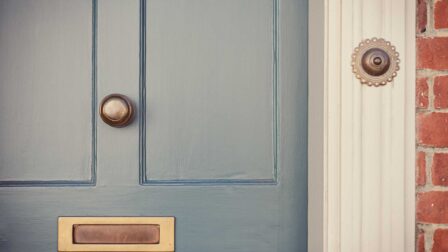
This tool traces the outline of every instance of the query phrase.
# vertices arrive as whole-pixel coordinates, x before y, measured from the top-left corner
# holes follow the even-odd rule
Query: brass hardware
[[[387,72],[390,66],[390,58],[387,53],[383,50],[379,48],[372,48],[365,52],[363,56],[362,57],[361,61],[363,69],[369,74],[375,76],[380,76]]]
[[[364,84],[371,86],[379,86],[387,84],[387,82],[392,82],[394,77],[396,77],[399,66],[399,55],[394,46],[392,46],[390,42],[383,39],[371,38],[373,39],[367,39],[361,42],[358,47],[355,48],[352,57],[352,70],[356,77],[358,79]]]
[[[118,94],[112,94],[107,96],[101,101],[100,108],[100,115],[103,121],[109,125],[113,127],[119,127],[117,128],[123,127],[128,125],[132,122],[134,115],[134,107],[130,99],[124,95]]]
[[[80,252],[84,251],[97,252],[160,252],[174,252],[174,242],[175,221],[174,217],[60,217],[58,220],[58,252]]]

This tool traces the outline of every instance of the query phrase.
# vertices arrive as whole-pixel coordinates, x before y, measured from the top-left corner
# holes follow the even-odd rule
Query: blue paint
[[[92,0],[92,74],[91,85],[92,89],[91,108],[91,156],[91,174],[89,180],[0,180],[0,187],[52,187],[75,186],[95,186],[97,178],[96,168],[97,138],[97,31],[97,17],[98,13],[97,6],[97,0]]]
[[[92,99],[91,120],[85,119],[91,129],[92,140],[88,138],[89,133],[83,134],[92,146],[91,180],[75,180],[17,181],[2,181],[0,191],[0,251],[16,252],[27,251],[57,251],[57,216],[176,216],[176,252],[202,251],[225,252],[307,252],[307,34],[307,0],[233,0],[225,2],[221,0],[174,0],[139,0],[101,1],[93,0],[92,5]],[[258,177],[230,173],[229,178],[208,178],[180,175],[178,179],[155,180],[146,164],[147,146],[147,134],[152,135],[150,117],[146,118],[149,102],[146,81],[150,80],[151,72],[146,72],[151,44],[147,44],[146,31],[149,37],[154,30],[147,30],[147,23],[150,16],[146,11],[149,4],[171,15],[167,21],[174,19],[179,4],[185,4],[184,12],[192,15],[195,11],[221,14],[222,8],[229,8],[225,14],[232,15],[232,10],[238,13],[237,18],[248,24],[254,20],[263,24],[258,32],[264,34],[261,41],[265,66],[264,85],[247,86],[253,88],[262,87],[266,96],[253,95],[269,103],[264,107],[267,130],[261,131],[269,145],[265,152],[273,157],[261,165],[267,172]],[[97,99],[111,91],[122,92],[138,101],[138,123],[122,129],[113,129],[98,120]],[[227,27],[236,24],[221,17],[215,25],[222,24]],[[89,14],[90,5],[83,5],[81,12]],[[215,166],[224,170],[228,167],[220,163]],[[271,41],[271,14],[272,12],[273,41]],[[245,16],[245,11],[260,9]],[[254,34],[251,41],[260,41]],[[185,51],[194,44],[185,45]],[[256,165],[246,169],[259,169]],[[236,105],[231,104],[230,108],[237,109]],[[231,155],[239,155],[234,149]],[[234,63],[227,61],[225,67]],[[224,135],[233,135],[231,130]],[[248,103],[245,96],[243,106]],[[49,171],[43,177],[52,175]]]
[[[140,120],[139,129],[140,149],[139,153],[140,159],[139,178],[140,184],[144,186],[159,185],[199,185],[197,186],[206,185],[276,185],[278,182],[278,158],[279,152],[278,139],[279,135],[278,128],[278,115],[279,113],[277,88],[278,90],[278,34],[279,4],[278,0],[272,0],[273,6],[273,46],[272,50],[273,60],[272,65],[273,77],[272,81],[273,97],[273,141],[274,150],[273,151],[272,178],[268,179],[162,179],[152,179],[147,176],[146,151],[146,144],[147,140],[146,131],[146,110],[147,106],[146,99],[146,37],[147,24],[146,11],[146,0],[140,0],[140,89],[139,116]]]

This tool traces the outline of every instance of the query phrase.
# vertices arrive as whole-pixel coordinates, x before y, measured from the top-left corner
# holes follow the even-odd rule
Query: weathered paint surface
[[[2,1],[3,6],[0,10],[0,42],[12,35],[25,40],[16,43],[0,43],[0,104],[4,113],[0,115],[0,214],[0,251],[57,251],[57,216],[176,216],[176,251],[236,251],[240,252],[306,251],[307,202],[307,3],[303,0],[249,0],[227,1],[139,0],[59,1],[53,0],[23,1]],[[112,128],[98,120],[97,100],[111,93],[122,93],[137,103],[138,119],[126,128]],[[5,58],[14,51],[18,56]]]

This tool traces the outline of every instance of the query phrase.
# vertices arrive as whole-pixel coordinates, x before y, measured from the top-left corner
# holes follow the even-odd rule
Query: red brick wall
[[[417,222],[416,245],[418,252],[448,252],[448,0],[417,0],[417,69],[416,92],[416,122],[417,126],[416,133],[417,137],[416,170],[417,201],[416,218]]]

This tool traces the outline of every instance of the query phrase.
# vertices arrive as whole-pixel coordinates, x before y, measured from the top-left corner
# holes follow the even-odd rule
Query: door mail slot
[[[132,252],[136,251],[149,252],[174,252],[174,227],[175,221],[174,217],[60,217],[58,221],[58,252],[93,251],[113,251],[122,252],[127,251]]]
[[[160,240],[160,225],[142,224],[75,224],[73,227],[73,243],[78,244],[158,244]]]

